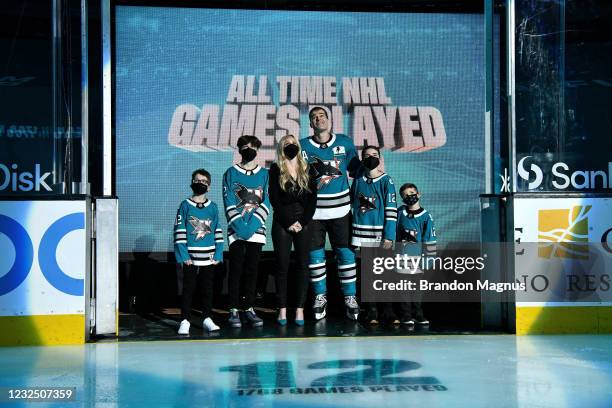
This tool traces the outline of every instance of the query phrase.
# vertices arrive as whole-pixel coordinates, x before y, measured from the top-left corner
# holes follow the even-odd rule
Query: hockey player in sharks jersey
[[[309,111],[310,126],[314,129],[314,135],[300,141],[304,157],[309,163],[312,175],[317,181],[317,206],[312,223],[312,239],[309,270],[315,298],[313,309],[317,320],[324,318],[326,314],[327,298],[325,246],[326,234],[328,234],[337,259],[338,273],[344,297],[347,315],[350,319],[357,320],[359,308],[356,298],[356,266],[354,252],[350,246],[350,202],[348,176],[353,175],[359,166],[359,159],[352,139],[344,135],[331,133],[330,121],[326,110],[321,107],[315,107]]]
[[[237,146],[242,158],[241,163],[236,164],[228,169],[223,176],[223,196],[226,216],[228,225],[227,230],[229,249],[229,270],[228,287],[230,302],[230,313],[229,322],[231,326],[236,328],[242,326],[238,310],[240,306],[241,297],[244,297],[244,317],[254,327],[263,326],[263,320],[257,316],[253,308],[257,279],[259,259],[262,247],[266,242],[266,228],[265,223],[270,210],[270,205],[268,195],[268,170],[257,165],[254,161],[261,143],[255,136],[243,135],[238,139]],[[241,293],[241,279],[244,283],[242,287],[245,293]]]

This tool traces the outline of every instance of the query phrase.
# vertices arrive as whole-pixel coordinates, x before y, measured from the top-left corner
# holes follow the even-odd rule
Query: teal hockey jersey
[[[420,266],[416,269],[401,269],[397,272],[410,274],[417,273],[423,273],[429,264],[428,259],[436,256],[436,247],[437,241],[435,228],[432,216],[423,208],[414,211],[408,210],[406,206],[402,205],[398,210],[397,237],[396,253],[408,255],[409,257],[418,258]],[[422,255],[426,258],[421,259]]]
[[[374,178],[369,178],[365,175],[355,178],[351,187],[352,233],[351,244],[355,246],[378,246],[382,239],[396,240],[397,208],[395,187],[390,175],[384,174]]]
[[[330,140],[326,143],[318,143],[311,137],[305,138],[300,141],[303,156],[310,166],[310,172],[317,182],[317,207],[313,219],[318,220],[341,218],[350,211],[350,195],[348,177],[350,173],[351,177],[359,167],[359,160],[357,156],[357,152],[352,139],[345,135],[339,134],[332,134]]]
[[[259,166],[251,170],[245,170],[237,164],[228,169],[223,175],[223,197],[228,227],[227,234],[229,246],[236,240],[241,240],[266,244],[266,228],[265,223],[270,211],[270,204],[268,195],[269,175],[268,170]]]
[[[192,260],[194,265],[199,266],[205,266],[213,264],[213,260],[221,262],[223,259],[223,234],[221,228],[219,227],[218,208],[214,202],[207,200],[203,203],[197,203],[190,198],[185,200],[181,203],[177,213],[174,229],[174,241],[175,257],[178,263],[183,263],[188,260]]]

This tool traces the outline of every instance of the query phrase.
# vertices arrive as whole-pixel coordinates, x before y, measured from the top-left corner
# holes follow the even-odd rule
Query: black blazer
[[[277,164],[273,163],[269,170],[269,196],[271,204],[273,208],[273,217],[274,221],[279,223],[285,229],[289,227],[297,221],[303,226],[307,225],[311,221],[316,209],[317,197],[317,188],[316,181],[313,177],[309,177],[309,191],[303,190],[298,190],[294,188],[283,191],[280,187],[280,170]]]

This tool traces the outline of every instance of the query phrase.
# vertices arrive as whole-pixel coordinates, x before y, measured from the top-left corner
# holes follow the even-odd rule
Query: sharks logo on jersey
[[[410,229],[406,230],[402,230],[400,240],[406,242],[419,242],[418,237],[418,231],[413,229]]]
[[[362,193],[359,193],[358,200],[359,198],[359,209],[362,214],[363,214],[371,210],[375,210],[377,208],[375,204],[376,198],[375,196],[366,196]]]
[[[236,204],[236,209],[242,208],[242,215],[257,209],[261,204],[263,200],[263,188],[260,187],[256,188],[248,188],[243,185],[239,183],[235,183],[234,192],[240,203]]]
[[[202,220],[194,216],[190,216],[189,220],[189,224],[194,228],[191,234],[195,235],[195,240],[198,241],[204,238],[206,235],[212,232],[211,224],[212,226],[212,220],[208,219],[204,219]]]
[[[310,163],[313,173],[314,177],[318,180],[318,190],[324,185],[328,184],[334,179],[343,175],[340,169],[341,161],[336,158],[333,160],[323,160],[313,155],[313,159]]]

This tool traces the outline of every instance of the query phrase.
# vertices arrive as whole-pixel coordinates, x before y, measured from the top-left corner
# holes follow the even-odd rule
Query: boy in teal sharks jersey
[[[199,288],[202,300],[203,327],[209,331],[215,331],[220,329],[213,321],[211,315],[212,307],[214,271],[216,265],[223,260],[223,235],[219,224],[218,209],[217,205],[206,197],[211,183],[211,177],[209,172],[203,169],[197,169],[192,174],[192,184],[193,196],[183,201],[178,210],[174,230],[174,245],[176,261],[181,264],[183,269],[181,315],[182,320],[177,334],[185,335],[189,334],[192,299],[197,286]]]
[[[255,327],[263,326],[263,320],[257,316],[253,308],[254,304],[260,254],[263,246],[266,242],[266,220],[270,212],[271,207],[268,194],[269,174],[268,170],[258,165],[255,161],[261,142],[257,137],[250,135],[242,135],[237,142],[237,147],[241,157],[240,163],[236,163],[225,172],[223,178],[223,198],[228,227],[227,232],[229,248],[229,267],[228,288],[230,304],[230,315],[228,320],[231,327],[240,328],[242,324],[238,311],[242,299],[245,320]]]
[[[403,253],[412,256],[419,257],[423,255],[427,258],[432,258],[436,256],[436,249],[437,241],[436,232],[432,216],[428,211],[421,207],[419,202],[421,196],[416,185],[411,183],[407,183],[402,185],[399,191],[404,204],[398,208],[397,237],[397,242],[400,246],[399,250]],[[429,321],[424,317],[422,309],[420,292],[415,292],[414,296],[406,302],[400,303],[401,315],[402,313],[401,322],[411,326],[415,324],[428,325]],[[424,273],[424,271],[417,268],[417,270],[408,271],[407,273],[414,274]]]

